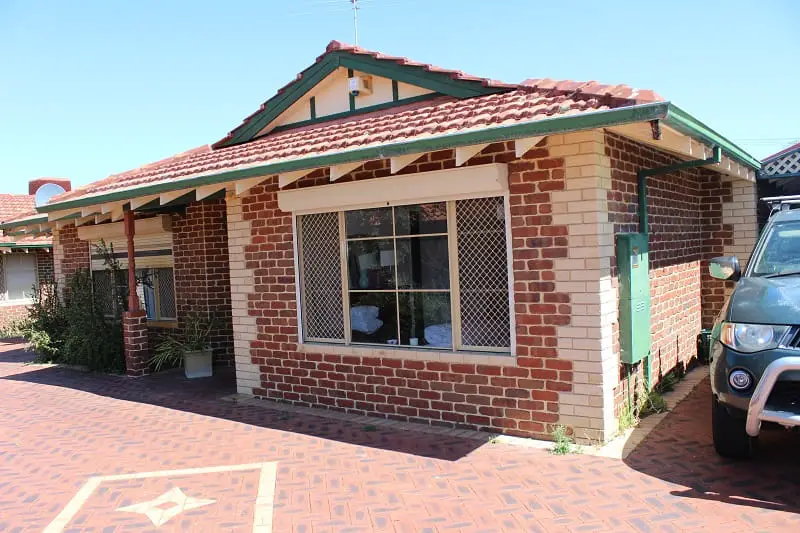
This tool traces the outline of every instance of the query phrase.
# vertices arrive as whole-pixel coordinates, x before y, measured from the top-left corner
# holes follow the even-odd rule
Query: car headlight
[[[778,346],[781,340],[788,331],[791,326],[779,326],[752,324],[730,323],[723,323],[720,335],[720,342],[725,345],[734,350],[745,353],[752,353],[775,348]]]

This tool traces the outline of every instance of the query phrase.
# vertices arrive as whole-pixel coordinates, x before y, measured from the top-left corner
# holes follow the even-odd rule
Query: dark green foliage
[[[184,321],[182,333],[175,335],[166,335],[155,349],[155,353],[149,362],[154,371],[157,372],[163,369],[179,367],[183,364],[184,353],[204,350],[209,348],[209,340],[213,331],[217,325],[217,318],[213,315],[207,320],[200,314],[193,312],[188,314]]]
[[[78,270],[68,281],[63,297],[55,284],[43,285],[35,293],[28,317],[20,326],[21,332],[42,361],[87,366],[90,370],[120,372],[125,369],[121,322],[104,317],[102,309],[94,295],[91,274],[86,270]]]
[[[121,323],[106,319],[100,306],[93,293],[93,286],[90,273],[85,270],[78,270],[69,281],[65,298],[65,306],[68,311],[64,350],[65,362],[85,365],[92,370],[114,371],[119,372],[125,370],[124,354]]]

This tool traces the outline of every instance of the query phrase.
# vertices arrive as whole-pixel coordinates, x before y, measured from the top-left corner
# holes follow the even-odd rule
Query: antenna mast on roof
[[[354,27],[354,44],[358,47],[358,18],[357,14],[358,10],[358,0],[349,0],[353,5]]]

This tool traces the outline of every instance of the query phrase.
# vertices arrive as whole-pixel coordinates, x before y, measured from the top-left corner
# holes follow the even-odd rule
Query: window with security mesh
[[[96,271],[92,272],[92,279],[95,298],[103,312],[107,316],[113,316],[115,313],[114,304],[115,300],[114,289],[111,282],[112,271],[107,270],[105,271]]]
[[[299,265],[304,339],[308,341],[334,340],[348,344],[383,345],[455,351],[464,350],[508,353],[511,335],[505,212],[504,198],[498,197],[352,210],[343,212],[302,215],[298,217]]]
[[[461,331],[461,343],[462,347],[506,348],[510,346],[510,309],[508,287],[508,272],[504,198],[497,197],[456,201]]]
[[[302,284],[301,294],[303,306],[302,311],[304,337],[308,340],[344,340],[344,329],[343,302],[340,247],[339,213],[322,213],[299,216],[298,220],[299,244],[300,248]]]
[[[158,291],[158,312],[161,319],[176,319],[176,305],[174,279],[173,268],[156,268],[155,275]]]

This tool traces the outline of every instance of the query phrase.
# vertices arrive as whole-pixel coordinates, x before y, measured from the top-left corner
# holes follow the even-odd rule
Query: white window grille
[[[342,275],[340,255],[340,221],[336,212],[301,216],[299,222],[300,245],[303,252],[301,259],[303,322],[306,338],[310,340],[344,340],[345,325],[343,316]]]
[[[510,314],[508,288],[508,268],[506,250],[505,210],[502,198],[484,198],[456,202],[461,322],[461,345],[475,348],[506,347],[510,345]]]
[[[511,336],[505,209],[503,197],[486,198],[304,215],[298,217],[298,247],[300,266],[301,311],[304,340],[312,342],[330,341],[351,344],[386,345],[445,350],[475,350],[509,353]]]

